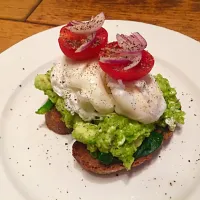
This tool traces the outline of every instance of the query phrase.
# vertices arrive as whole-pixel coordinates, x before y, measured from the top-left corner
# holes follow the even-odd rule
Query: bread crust
[[[64,135],[69,134],[72,132],[72,129],[67,128],[65,124],[61,119],[61,114],[55,109],[57,108],[53,108],[53,109],[45,114],[45,121],[48,128],[54,132],[58,134]]]

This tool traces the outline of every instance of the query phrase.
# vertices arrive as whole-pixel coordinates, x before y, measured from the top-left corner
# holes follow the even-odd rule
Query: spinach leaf
[[[141,145],[134,154],[133,157],[136,159],[141,157],[146,156],[150,154],[160,147],[161,143],[162,145],[163,138],[163,134],[155,132],[151,132],[150,136],[149,137],[144,139],[143,143]]]
[[[106,165],[112,164],[113,162],[113,158],[114,158],[112,154],[110,153],[105,153],[99,152],[98,159],[99,161]]]
[[[48,112],[53,108],[54,104],[50,99],[48,99],[45,104],[40,107],[36,112],[36,114],[44,114]]]
[[[107,165],[119,163],[123,162],[118,159],[119,158],[113,157],[114,156],[110,153],[105,153],[97,151],[95,152],[90,152],[91,156],[94,158],[99,160],[102,164]]]

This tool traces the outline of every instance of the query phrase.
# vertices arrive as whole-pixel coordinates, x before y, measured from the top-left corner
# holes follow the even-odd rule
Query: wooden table
[[[107,19],[114,19],[131,20],[159,25],[182,33],[200,41],[200,0],[89,0],[85,1],[81,0],[24,0],[5,0],[7,1],[0,0],[0,53],[14,44],[25,38],[43,30],[49,29],[49,28],[66,23],[72,19],[83,20],[88,20],[93,15],[95,15],[102,11],[105,13]]]

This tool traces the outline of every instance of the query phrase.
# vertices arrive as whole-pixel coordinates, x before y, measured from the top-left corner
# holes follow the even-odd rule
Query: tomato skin
[[[113,78],[118,80],[119,79],[126,81],[130,81],[137,80],[143,77],[149,73],[152,69],[154,65],[154,61],[155,63],[153,56],[148,52],[144,50],[142,52],[142,58],[139,64],[132,68],[127,70],[124,70],[124,67],[128,66],[130,63],[131,62],[124,64],[117,64],[103,63],[99,61],[99,64],[103,71]],[[109,43],[106,47],[108,46],[109,48],[113,46],[116,48],[116,43],[118,42],[111,42],[113,43]],[[105,52],[103,52],[104,50],[102,49],[101,53],[100,51],[100,56],[105,56]],[[118,50],[121,47],[117,47]]]
[[[60,36],[58,40],[58,41],[60,48],[65,55],[66,56],[71,59],[76,60],[85,60],[93,58],[98,57],[100,50],[107,44],[108,40],[108,35],[107,31],[103,28],[100,28],[96,33],[96,37],[93,43],[86,49],[81,52],[75,53],[76,49],[81,45],[81,40],[83,40],[87,37],[85,35],[81,35],[75,34],[70,31],[67,29],[65,28],[69,25],[62,27],[62,29],[60,31]]]

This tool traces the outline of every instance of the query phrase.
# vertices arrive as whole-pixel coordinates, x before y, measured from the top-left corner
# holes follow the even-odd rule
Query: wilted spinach
[[[133,156],[135,159],[146,156],[150,154],[160,147],[162,143],[163,139],[163,134],[155,132],[151,132],[150,136],[149,137],[144,139],[143,143],[141,145],[134,154]]]

